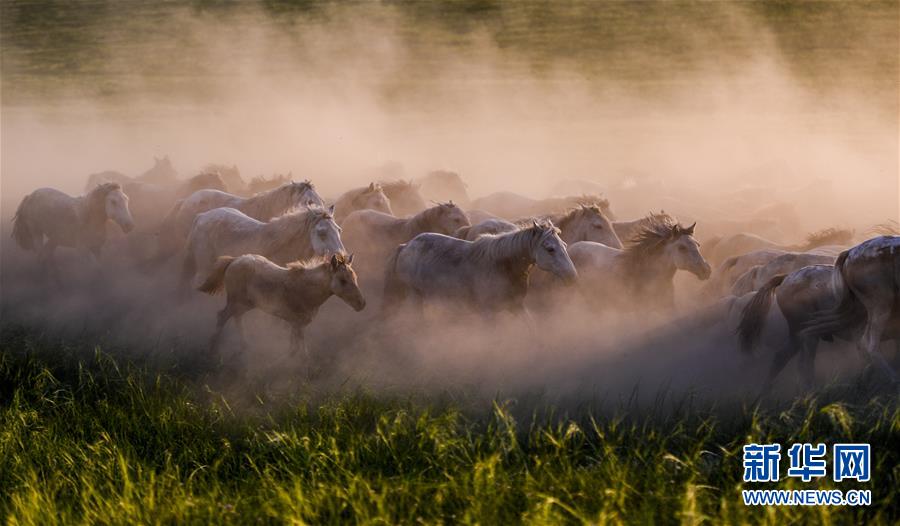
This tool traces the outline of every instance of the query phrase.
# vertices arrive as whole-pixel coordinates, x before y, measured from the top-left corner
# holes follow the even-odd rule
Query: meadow
[[[517,524],[895,524],[900,516],[900,407],[895,396],[873,391],[864,377],[789,403],[772,401],[760,405],[722,406],[695,402],[689,394],[660,393],[653,404],[638,403],[628,398],[560,409],[526,398],[483,400],[452,392],[391,395],[360,391],[327,394],[299,393],[288,401],[257,397],[255,407],[237,410],[187,365],[112,358],[116,350],[94,345],[102,337],[63,337],[31,327],[5,324],[0,335],[0,510],[6,524],[235,524],[268,523],[313,524],[358,523],[376,524],[443,523]],[[858,485],[874,492],[871,507],[745,507],[740,500],[743,445],[750,442],[867,442],[873,445],[873,483]],[[854,486],[825,479],[807,484],[783,477],[778,484],[750,486],[806,489]]]

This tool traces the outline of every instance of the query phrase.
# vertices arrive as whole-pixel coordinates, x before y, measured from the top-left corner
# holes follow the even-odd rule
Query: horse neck
[[[241,205],[241,211],[252,217],[260,218],[263,217],[273,217],[290,208],[290,189],[285,187],[279,187],[253,196],[245,199]]]
[[[310,308],[317,308],[323,304],[333,294],[330,287],[331,276],[326,263],[315,267],[291,272],[289,286],[291,294],[294,298],[301,299],[303,304]]]
[[[433,231],[432,226],[434,219],[438,214],[438,208],[429,208],[403,221],[402,228],[402,232],[406,239],[411,239],[417,235],[426,232]]]
[[[574,215],[575,213],[570,214],[558,214],[549,217],[553,224],[559,228],[561,232],[560,238],[567,243],[573,243],[584,239],[575,239],[575,236],[578,232],[573,226],[577,227],[579,223]]]
[[[482,256],[495,263],[517,263],[527,267],[534,263],[533,248],[535,237],[531,229],[523,229],[513,233],[491,238],[482,238],[481,243]]]
[[[308,220],[299,221],[299,225],[290,218],[286,218],[264,224],[261,234],[265,240],[265,245],[270,247],[270,252],[277,253],[289,247],[293,254],[284,254],[288,257],[297,257],[298,254],[305,254],[309,253],[310,242],[309,237],[310,225]],[[295,240],[299,246],[294,244]]]
[[[99,228],[105,228],[105,224],[108,219],[106,213],[105,206],[98,206],[94,204],[95,200],[91,194],[76,197],[76,206],[80,217],[84,226],[89,226]],[[97,199],[97,202],[103,205],[103,200]]]
[[[619,258],[624,267],[625,275],[632,284],[640,288],[663,283],[671,284],[677,269],[674,263],[667,254],[664,245],[640,259],[629,257]]]

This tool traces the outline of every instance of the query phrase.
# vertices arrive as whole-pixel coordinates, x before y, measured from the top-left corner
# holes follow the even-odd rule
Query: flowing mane
[[[809,250],[820,246],[837,244],[840,245],[846,245],[852,242],[853,233],[851,230],[834,228],[827,228],[809,234],[805,240],[804,249]]]
[[[309,245],[309,233],[321,220],[333,220],[332,216],[328,211],[318,208],[310,208],[290,212],[274,218],[269,221],[267,228],[273,235],[274,240],[282,240],[281,246],[268,246],[268,251],[274,253],[288,246],[296,248],[298,243],[306,249]]]
[[[581,204],[561,214],[550,216],[552,223],[561,229],[565,229],[569,223],[580,218],[588,214],[596,214],[609,222],[609,219],[602,209],[602,206],[595,203],[589,204]]]
[[[627,267],[631,273],[638,272],[649,261],[653,259],[671,238],[678,223],[669,215],[664,213],[656,214],[651,214],[642,220],[642,224],[639,230],[630,240],[630,245],[623,250],[623,255],[628,263]]]
[[[559,232],[552,224],[536,223],[530,227],[511,232],[496,235],[488,234],[483,235],[473,242],[471,254],[474,259],[493,261],[498,261],[517,257],[522,258],[527,256],[536,240],[552,232]]]
[[[412,191],[416,191],[418,188],[417,184],[411,181],[401,180],[396,180],[392,181],[377,183],[386,194],[394,192],[399,193]]]
[[[312,182],[307,181],[301,182],[288,182],[276,187],[256,194],[246,199],[241,210],[253,217],[264,217],[268,211],[272,215],[279,215],[283,211],[293,209],[298,198],[305,193],[313,188]]]

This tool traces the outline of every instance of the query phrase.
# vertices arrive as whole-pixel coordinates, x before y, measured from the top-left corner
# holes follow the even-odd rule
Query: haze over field
[[[631,219],[661,208],[698,223],[698,238],[705,240],[711,222],[733,219],[781,202],[791,206],[790,213],[778,217],[788,241],[825,227],[853,228],[859,236],[876,223],[898,218],[898,4],[894,2],[666,2],[469,2],[320,2],[161,3],[10,1],[0,5],[2,56],[2,218],[5,230],[19,200],[36,187],[53,186],[77,195],[91,173],[114,169],[135,176],[150,167],[154,156],[169,155],[182,176],[194,175],[207,163],[237,164],[245,177],[292,172],[297,179],[310,178],[325,197],[384,176],[414,178],[439,167],[460,172],[474,197],[501,190],[537,196],[561,194],[561,182],[587,180],[601,187],[620,219]],[[159,278],[119,275],[102,302],[76,293],[54,299],[53,314],[66,324],[77,324],[86,311],[144,342],[173,333],[195,346],[205,342],[215,300],[203,298],[180,310],[138,303],[173,285]],[[480,338],[493,327],[440,335],[447,349],[432,370],[437,376],[458,366],[463,374],[478,369],[486,348],[502,357],[512,343]],[[5,285],[23,318],[47,317],[46,305],[26,302],[30,292],[7,261]],[[344,311],[332,304],[322,312],[316,345],[343,334]],[[554,374],[563,376],[580,367],[579,352],[590,357],[596,351],[576,329],[561,346],[573,349],[573,360]],[[543,350],[530,349],[515,360],[515,371],[542,383],[529,360]],[[729,199],[742,190],[752,197],[737,210]],[[513,373],[490,369],[488,387]]]

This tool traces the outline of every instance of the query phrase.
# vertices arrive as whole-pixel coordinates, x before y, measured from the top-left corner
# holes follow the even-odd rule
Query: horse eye
[[[556,251],[554,247],[547,247],[546,249],[548,253],[554,253]]]

